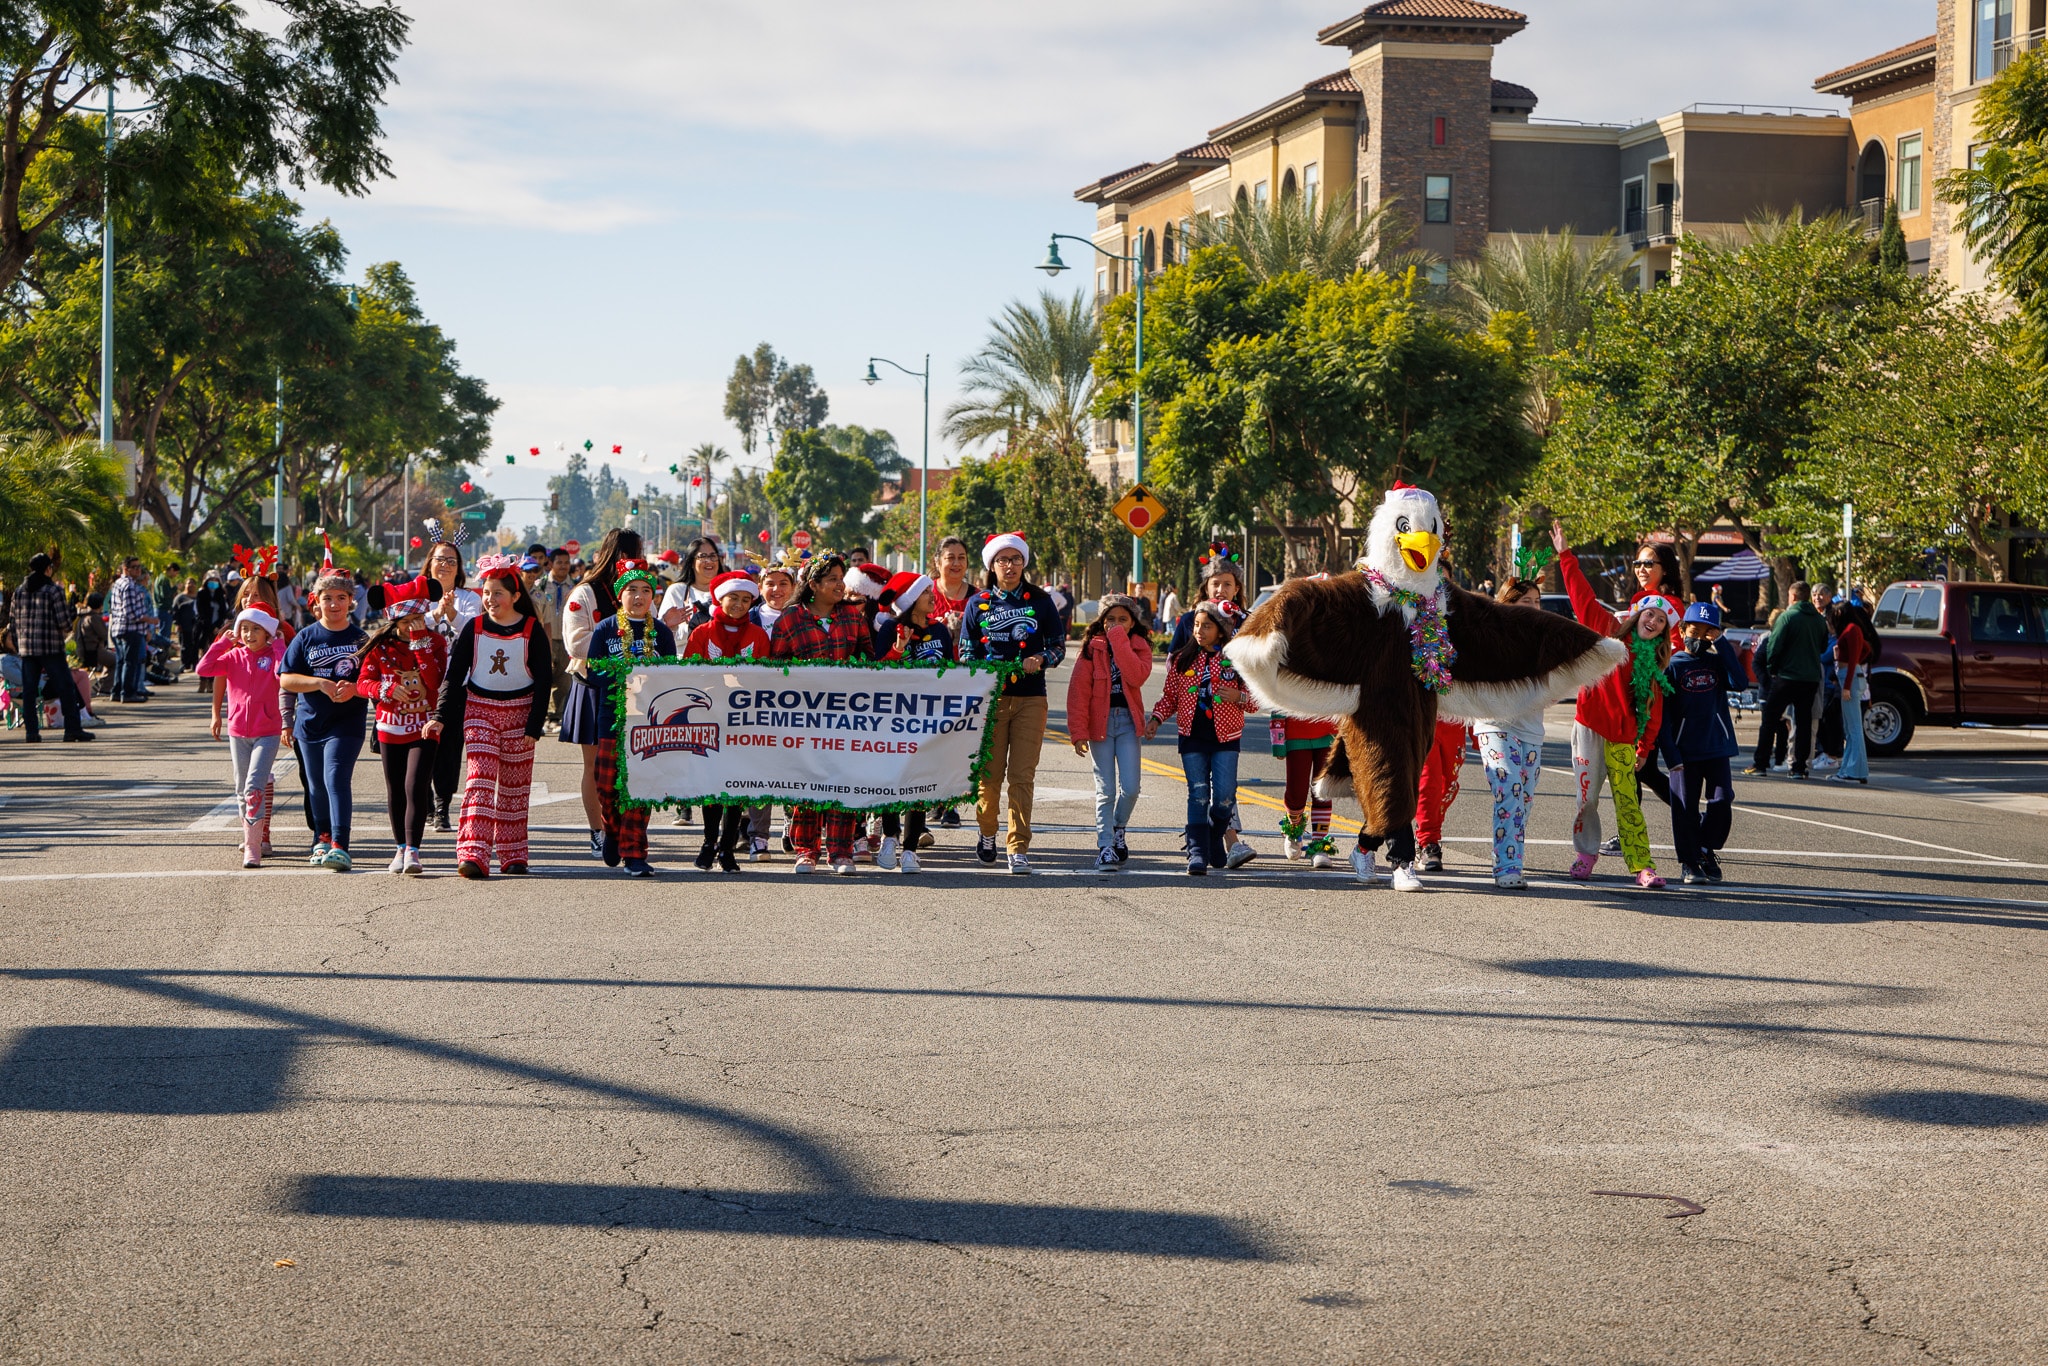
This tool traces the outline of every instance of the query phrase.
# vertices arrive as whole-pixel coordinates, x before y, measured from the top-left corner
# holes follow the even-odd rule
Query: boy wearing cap
[[[1723,880],[1716,854],[1726,842],[1732,822],[1731,759],[1740,752],[1728,705],[1729,694],[1745,674],[1738,654],[1724,636],[1718,605],[1696,602],[1687,607],[1682,617],[1683,645],[1665,668],[1670,687],[1656,743],[1669,769],[1673,798],[1671,810],[1674,837],[1685,883]]]

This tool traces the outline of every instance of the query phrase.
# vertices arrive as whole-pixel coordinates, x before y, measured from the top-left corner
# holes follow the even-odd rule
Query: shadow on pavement
[[[1937,1090],[1888,1090],[1845,1096],[1836,1106],[1844,1114],[1950,1127],[2018,1127],[2048,1124],[2048,1103],[1995,1093]]]
[[[1244,1261],[1279,1259],[1238,1222],[1217,1216],[1125,1209],[902,1198],[869,1194],[674,1189],[650,1186],[330,1175],[300,1177],[286,1202],[288,1212],[308,1215],[747,1234],[857,1240],[907,1240],[994,1247],[1033,1248]]]
[[[23,1030],[0,1064],[0,1110],[163,1115],[217,1115],[261,1113],[280,1107],[300,1036],[291,1029],[133,1026],[43,1026]]]

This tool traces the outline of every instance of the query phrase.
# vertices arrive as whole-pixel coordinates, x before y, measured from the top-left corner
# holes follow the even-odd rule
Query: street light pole
[[[112,447],[112,390],[114,369],[113,350],[114,253],[111,182],[114,150],[115,102],[114,83],[110,76],[107,83],[107,97],[103,198],[103,231],[100,437],[103,447]]]
[[[1135,328],[1132,420],[1134,437],[1133,466],[1133,484],[1142,484],[1144,472],[1144,426],[1142,408],[1142,389],[1145,277],[1141,244],[1134,243],[1131,254],[1123,255],[1108,250],[1088,239],[1069,234],[1053,233],[1049,243],[1047,259],[1038,267],[1052,278],[1069,269],[1060,258],[1056,242],[1063,239],[1088,245],[1103,257],[1130,265],[1135,299]],[[1133,533],[1131,578],[1134,592],[1144,581],[1143,538]]]
[[[274,490],[274,546],[277,564],[282,567],[283,501],[285,494],[284,457],[284,426],[282,410],[283,382],[280,368],[276,380],[275,427],[275,440],[278,450]]]
[[[930,410],[930,390],[931,366],[930,353],[925,353],[923,370],[914,371],[886,358],[870,356],[864,382],[870,385],[880,382],[873,366],[878,362],[890,365],[906,375],[920,379],[923,387],[923,441],[921,465],[918,564],[920,573],[929,573],[929,548],[928,525],[929,496]]]

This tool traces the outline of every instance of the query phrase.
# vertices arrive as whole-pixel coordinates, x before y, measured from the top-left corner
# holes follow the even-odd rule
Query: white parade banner
[[[619,791],[633,805],[719,804],[779,802],[862,811],[950,804],[972,799],[991,741],[990,720],[1010,666],[953,663],[942,668],[827,662],[663,664],[629,668],[621,661],[606,669],[625,676],[620,698]]]

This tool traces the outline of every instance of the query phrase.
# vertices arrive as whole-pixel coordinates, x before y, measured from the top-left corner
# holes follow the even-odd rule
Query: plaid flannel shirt
[[[45,578],[33,585],[25,584],[14,591],[12,603],[12,620],[23,656],[63,655],[73,615],[62,588],[53,581]]]
[[[118,577],[113,585],[109,605],[109,630],[112,635],[145,631],[149,619],[153,617],[152,603],[147,587],[126,574]]]
[[[808,606],[792,606],[778,619],[771,647],[774,659],[843,660],[869,658],[872,652],[872,639],[863,604],[848,598],[827,617],[821,618]]]

